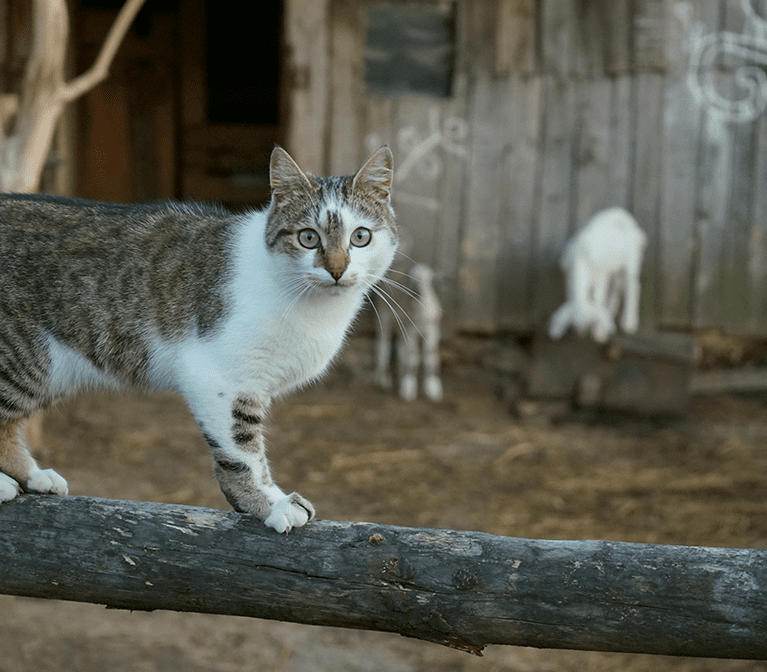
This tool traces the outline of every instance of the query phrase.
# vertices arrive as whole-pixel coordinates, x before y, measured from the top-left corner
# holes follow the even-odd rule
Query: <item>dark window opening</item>
[[[425,94],[448,98],[452,93],[455,56],[455,2],[379,2],[370,3],[367,8],[367,38],[365,54],[365,80],[368,90],[372,93],[385,96],[393,96],[411,94]]]
[[[231,3],[220,0],[207,0],[206,5],[206,33],[207,55],[206,61],[208,100],[207,116],[210,123],[276,124],[279,119],[282,12],[282,0],[261,0],[257,3],[256,20],[238,20]]]

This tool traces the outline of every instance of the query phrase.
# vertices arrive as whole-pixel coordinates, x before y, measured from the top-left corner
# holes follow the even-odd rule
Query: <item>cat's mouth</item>
[[[315,276],[309,276],[309,281],[312,287],[318,290],[331,295],[338,295],[357,286],[357,280],[351,277],[347,278],[343,276],[337,280],[326,280],[318,278]]]

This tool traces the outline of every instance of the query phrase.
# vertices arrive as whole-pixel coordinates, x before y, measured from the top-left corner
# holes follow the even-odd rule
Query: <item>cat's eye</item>
[[[372,232],[368,229],[363,227],[359,227],[352,233],[351,238],[351,244],[356,247],[364,247],[368,245],[371,241],[372,237]]]
[[[306,228],[298,232],[298,240],[301,246],[308,249],[314,249],[318,247],[320,243],[320,236],[316,230]]]

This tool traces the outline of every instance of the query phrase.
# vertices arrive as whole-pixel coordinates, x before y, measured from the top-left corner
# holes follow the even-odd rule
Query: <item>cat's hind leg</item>
[[[13,498],[22,491],[45,494],[53,494],[64,495],[68,494],[68,487],[66,481],[52,469],[40,469],[30,453],[24,435],[22,420],[0,420],[0,473],[5,478],[0,479],[0,501],[7,501]]]

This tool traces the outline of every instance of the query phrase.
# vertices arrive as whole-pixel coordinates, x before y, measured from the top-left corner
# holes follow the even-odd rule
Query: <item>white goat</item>
[[[616,330],[615,319],[622,299],[623,307],[620,324],[625,333],[635,333],[639,323],[640,272],[647,236],[630,213],[618,206],[599,211],[569,241],[561,258],[561,264],[566,276],[566,301],[551,317],[548,334],[555,339],[561,338],[572,325],[581,336],[589,333],[598,342],[605,342]]]
[[[434,287],[434,271],[426,264],[415,264],[405,276],[405,280],[396,278],[394,283],[382,286],[383,296],[374,291],[373,296],[378,318],[377,351],[375,381],[381,389],[390,390],[393,385],[390,369],[392,341],[396,341],[397,369],[399,396],[406,401],[414,400],[418,393],[418,374],[421,367],[423,375],[423,393],[431,401],[440,401],[444,392],[439,374],[440,368],[439,347],[440,337],[441,305]],[[405,286],[401,289],[397,287],[398,283]]]

